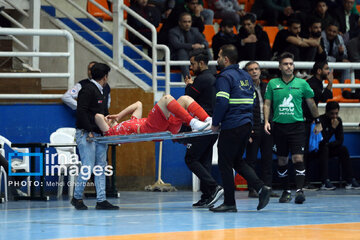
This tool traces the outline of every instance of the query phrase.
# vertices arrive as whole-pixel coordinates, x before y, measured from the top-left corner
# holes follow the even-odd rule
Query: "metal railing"
[[[70,89],[74,84],[74,39],[72,35],[66,30],[45,29],[28,29],[6,28],[0,28],[0,35],[14,35],[37,36],[64,36],[67,40],[67,52],[40,52],[36,51],[30,52],[0,52],[0,57],[8,56],[12,57],[19,56],[51,57],[63,57],[67,58],[68,62],[68,72],[64,73],[40,73],[36,72],[24,73],[11,73],[13,72],[0,73],[0,78],[54,78],[63,77],[68,79],[67,85]],[[62,94],[0,94],[0,99],[57,99],[62,97]]]

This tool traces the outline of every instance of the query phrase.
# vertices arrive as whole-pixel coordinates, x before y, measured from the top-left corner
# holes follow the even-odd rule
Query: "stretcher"
[[[149,133],[139,134],[123,135],[109,136],[99,137],[95,137],[94,140],[99,143],[108,144],[117,144],[130,143],[150,141],[176,140],[180,139],[197,137],[202,136],[217,134],[219,133],[214,132],[211,130],[204,130],[206,131],[192,132],[185,132],[174,134],[168,131],[163,132]]]

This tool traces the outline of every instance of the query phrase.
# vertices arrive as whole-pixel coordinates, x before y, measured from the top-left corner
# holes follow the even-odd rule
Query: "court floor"
[[[293,203],[279,204],[277,198],[272,198],[268,206],[260,211],[256,211],[258,200],[247,198],[247,192],[236,192],[238,213],[214,213],[204,209],[192,209],[192,203],[198,200],[200,193],[194,193],[189,191],[167,192],[121,192],[120,198],[108,200],[121,207],[119,211],[113,211],[95,210],[96,199],[85,199],[85,203],[90,207],[88,211],[76,211],[69,203],[68,199],[57,200],[53,199],[47,202],[33,201],[25,201],[9,202],[0,204],[0,239],[22,239],[96,239],[147,240],[151,239],[168,240],[194,240],[205,239],[210,240],[263,239],[360,239],[360,190],[350,190],[338,189],[334,191],[326,191],[306,192],[307,199],[303,205],[297,205]]]

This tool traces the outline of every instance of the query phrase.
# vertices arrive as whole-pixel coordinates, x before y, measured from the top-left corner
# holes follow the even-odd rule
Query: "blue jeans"
[[[95,175],[95,184],[97,196],[97,201],[101,202],[106,200],[106,194],[105,189],[106,187],[104,171],[105,167],[107,164],[106,160],[107,152],[107,145],[94,142],[88,142],[86,139],[88,135],[87,131],[76,129],[76,140],[77,146],[79,150],[81,162],[82,162],[81,169],[79,172],[79,175],[75,184],[74,197],[76,199],[82,199],[84,189],[88,180],[91,176],[94,166],[101,166],[96,168],[96,173],[100,173]],[[95,138],[102,135],[94,133]],[[102,167],[102,171],[98,171],[100,167]]]

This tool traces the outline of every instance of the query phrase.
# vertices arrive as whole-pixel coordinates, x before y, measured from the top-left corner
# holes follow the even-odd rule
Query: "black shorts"
[[[305,149],[306,135],[305,130],[305,126],[304,122],[296,122],[294,123],[285,124],[279,123],[274,123],[272,132],[274,139],[273,151],[276,155],[286,157],[289,155],[289,151],[292,155],[297,154],[304,154]]]

